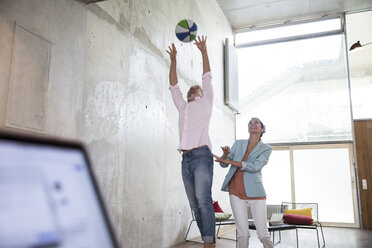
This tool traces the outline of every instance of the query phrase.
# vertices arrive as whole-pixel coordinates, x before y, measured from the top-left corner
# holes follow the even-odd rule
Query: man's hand
[[[218,157],[217,155],[213,154],[212,154],[215,159],[216,162],[218,162],[226,164],[230,164],[231,161],[227,159],[221,158],[223,157]]]
[[[176,59],[176,57],[177,51],[175,46],[173,42],[172,44],[172,48],[171,46],[168,46],[169,52],[168,50],[166,51],[170,56],[170,60],[172,61]]]
[[[203,63],[203,75],[208,72],[210,72],[210,67],[209,60],[207,52],[207,48],[206,43],[207,37],[203,35],[202,36],[201,38],[199,35],[197,39],[195,39],[195,43],[194,43],[198,48],[201,51]]]
[[[199,35],[197,39],[195,39],[195,43],[194,43],[199,49],[202,53],[207,51],[206,40],[207,40],[207,36],[202,35],[202,37],[201,39]]]
[[[212,154],[215,159],[216,162],[219,162],[225,164],[231,164],[231,166],[238,167],[238,168],[242,168],[242,162],[235,161],[223,158],[224,157],[218,157],[217,155],[213,154]]]

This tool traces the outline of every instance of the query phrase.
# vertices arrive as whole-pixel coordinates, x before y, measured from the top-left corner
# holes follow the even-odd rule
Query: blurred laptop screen
[[[40,248],[47,247],[86,248],[105,248],[116,247],[113,237],[93,180],[85,153],[78,146],[72,147],[17,140],[5,139],[0,138],[0,248],[20,248],[27,247]]]

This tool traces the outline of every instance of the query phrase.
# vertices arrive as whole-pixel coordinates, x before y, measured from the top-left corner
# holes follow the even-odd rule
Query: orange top
[[[246,194],[244,184],[244,172],[239,169],[241,168],[237,168],[236,172],[234,174],[229,183],[229,194],[232,194],[244,200],[263,200],[267,198],[265,197],[248,197]]]
[[[229,183],[229,194],[232,194],[244,200],[265,200],[267,196],[259,197],[249,197],[246,195],[244,183],[244,172],[239,168],[238,167],[234,174]],[[243,158],[243,161],[246,161],[251,151],[256,146],[251,147],[250,148],[248,144],[246,152]]]

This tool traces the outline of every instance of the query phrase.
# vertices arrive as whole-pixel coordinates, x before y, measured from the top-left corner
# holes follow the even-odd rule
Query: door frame
[[[372,220],[368,222],[369,221],[363,223],[363,219],[367,218],[368,214],[372,216],[372,210],[365,207],[366,212],[362,211],[365,204],[372,204],[372,198],[368,196],[371,194],[372,188],[372,178],[368,176],[372,174],[372,167],[364,168],[362,161],[372,162],[372,159],[367,159],[372,156],[367,156],[367,158],[362,160],[361,157],[364,157],[363,151],[359,150],[359,155],[358,152],[358,140],[359,136],[356,135],[356,130],[357,130],[356,126],[362,130],[363,128],[364,135],[361,137],[365,137],[365,130],[367,122],[372,124],[372,119],[354,119],[353,122],[354,143],[355,157],[355,170],[356,170],[358,185],[357,183],[358,189],[359,208],[360,228],[362,229],[366,228],[367,229],[372,229]],[[364,178],[368,178],[367,185],[367,189],[365,192],[363,189],[362,181]],[[363,122],[362,126],[358,125]],[[363,143],[365,141],[359,141]],[[359,158],[359,164],[358,161],[358,156]],[[372,141],[371,144],[372,146]]]

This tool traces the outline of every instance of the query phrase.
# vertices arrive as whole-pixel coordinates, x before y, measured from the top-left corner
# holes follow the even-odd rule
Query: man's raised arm
[[[172,47],[168,46],[169,50],[169,52],[167,49],[167,53],[169,54],[171,62],[169,74],[169,79],[170,85],[175,86],[178,82],[176,67],[177,63],[176,58],[177,51],[175,46],[173,42],[172,44]]]
[[[180,110],[184,104],[186,104],[185,100],[183,99],[181,91],[178,85],[178,80],[176,68],[176,57],[177,51],[175,46],[172,42],[172,46],[168,46],[169,50],[169,52],[167,49],[167,53],[169,54],[171,62],[169,74],[170,89],[171,91],[173,101],[179,112]]]
[[[210,67],[209,60],[208,56],[206,43],[207,37],[203,35],[201,39],[199,35],[197,39],[195,39],[195,43],[194,43],[199,49],[201,51],[203,63],[203,75],[208,72],[210,72]]]

